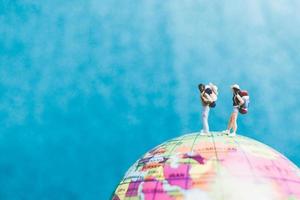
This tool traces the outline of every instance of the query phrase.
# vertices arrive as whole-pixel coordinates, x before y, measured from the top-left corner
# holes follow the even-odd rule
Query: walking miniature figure
[[[217,86],[211,83],[210,83],[207,85],[205,85],[201,83],[201,84],[198,85],[198,88],[200,92],[200,97],[202,105],[202,123],[203,127],[201,131],[201,135],[210,135],[209,130],[208,118],[209,114],[210,108],[214,108],[216,105],[217,98],[218,94],[218,90]]]
[[[233,93],[233,99],[232,97],[233,103],[233,111],[230,117],[228,124],[227,130],[224,131],[224,133],[230,136],[234,136],[236,135],[237,127],[237,121],[238,113],[245,114],[248,112],[249,98],[248,92],[245,90],[241,90],[239,86],[240,85],[235,84],[231,86],[231,89]],[[232,130],[234,132],[231,132],[231,128]]]

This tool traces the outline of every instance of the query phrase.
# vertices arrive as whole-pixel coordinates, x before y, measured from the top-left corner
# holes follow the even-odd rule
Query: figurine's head
[[[238,84],[235,84],[231,86],[231,88],[234,94],[235,92],[235,94],[238,93],[240,90],[240,88]]]
[[[199,92],[200,90],[201,94],[205,89],[205,85],[201,83],[198,85]]]

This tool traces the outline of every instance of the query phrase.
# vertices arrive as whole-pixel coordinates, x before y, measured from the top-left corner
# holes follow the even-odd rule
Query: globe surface
[[[160,145],[148,152],[140,159],[128,170],[123,179],[117,187],[112,198],[114,200],[179,200],[183,199],[190,200],[217,200],[221,199],[240,200],[246,199],[247,200],[289,200],[300,199],[300,169],[282,155],[273,149],[255,140],[242,136],[231,137],[215,131],[212,136],[202,136],[198,133],[191,133],[168,141]]]

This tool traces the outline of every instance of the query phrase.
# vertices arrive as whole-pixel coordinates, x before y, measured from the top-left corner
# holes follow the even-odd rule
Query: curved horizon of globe
[[[210,136],[202,136],[198,133],[194,133],[188,134],[169,140],[149,151],[128,170],[123,179],[117,187],[112,198],[114,200],[135,200],[139,199],[150,200],[178,200],[182,199],[191,200],[201,199],[206,200],[230,199],[234,200],[239,199],[272,199],[276,200],[293,199],[300,199],[300,171],[298,167],[277,151],[266,145],[257,141],[243,136],[229,137],[220,132],[215,132]]]

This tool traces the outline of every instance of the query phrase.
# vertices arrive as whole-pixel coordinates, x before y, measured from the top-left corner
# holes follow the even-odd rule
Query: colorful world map
[[[160,145],[148,152],[140,159],[128,170],[123,179],[117,187],[112,197],[113,200],[222,200],[226,199],[235,200],[293,200],[300,199],[300,171],[298,167],[281,154],[268,146],[257,141],[243,136],[230,137],[219,132],[215,132],[210,136],[202,136],[198,133],[191,133],[168,141]]]

